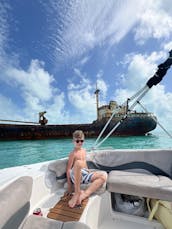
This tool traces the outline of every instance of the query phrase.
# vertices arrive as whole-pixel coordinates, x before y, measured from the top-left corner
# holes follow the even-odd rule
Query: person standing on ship
[[[74,147],[73,151],[69,154],[69,158],[67,166],[67,171],[66,169],[68,188],[68,193],[72,193],[72,184],[74,184],[74,193],[71,199],[68,203],[69,207],[73,208],[77,205],[80,205],[83,200],[87,198],[98,189],[100,188],[107,179],[107,174],[97,171],[93,172],[89,171],[86,161],[86,151],[82,146],[84,142],[84,135],[83,131],[79,130],[76,130],[73,134],[73,139]],[[84,191],[80,189],[80,184],[83,183],[89,183],[90,181],[90,186]]]

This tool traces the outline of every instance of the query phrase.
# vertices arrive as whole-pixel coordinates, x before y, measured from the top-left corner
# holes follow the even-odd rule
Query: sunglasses
[[[84,141],[85,140],[80,140],[79,139],[75,140],[76,143],[80,143],[79,142],[83,143]]]

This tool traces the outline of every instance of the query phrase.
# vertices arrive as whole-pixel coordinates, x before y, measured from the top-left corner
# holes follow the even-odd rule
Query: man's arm
[[[68,191],[70,194],[72,191],[72,185],[70,177],[70,171],[72,168],[72,167],[74,160],[74,156],[72,152],[69,156],[67,167],[66,171],[67,177]]]
[[[83,153],[83,157],[85,164],[85,168],[88,169],[88,167],[86,157],[86,150],[84,148]]]

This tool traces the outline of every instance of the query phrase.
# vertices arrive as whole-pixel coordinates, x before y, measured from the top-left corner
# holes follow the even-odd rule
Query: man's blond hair
[[[82,130],[76,130],[73,134],[73,139],[84,139],[84,134]]]

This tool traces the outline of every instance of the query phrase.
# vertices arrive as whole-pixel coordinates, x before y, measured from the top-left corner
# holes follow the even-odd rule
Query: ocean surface
[[[49,160],[53,160],[61,158],[68,156],[69,152],[73,149],[73,144],[71,139],[55,139],[51,140],[32,140],[4,141],[0,141],[0,169],[10,167],[30,164],[42,162]],[[150,135],[144,136],[116,137],[110,137],[100,146],[103,148],[110,147],[116,149],[172,149],[172,139],[166,133],[162,132],[154,132]],[[96,138],[89,138],[85,140],[83,147],[88,150],[94,145]]]

